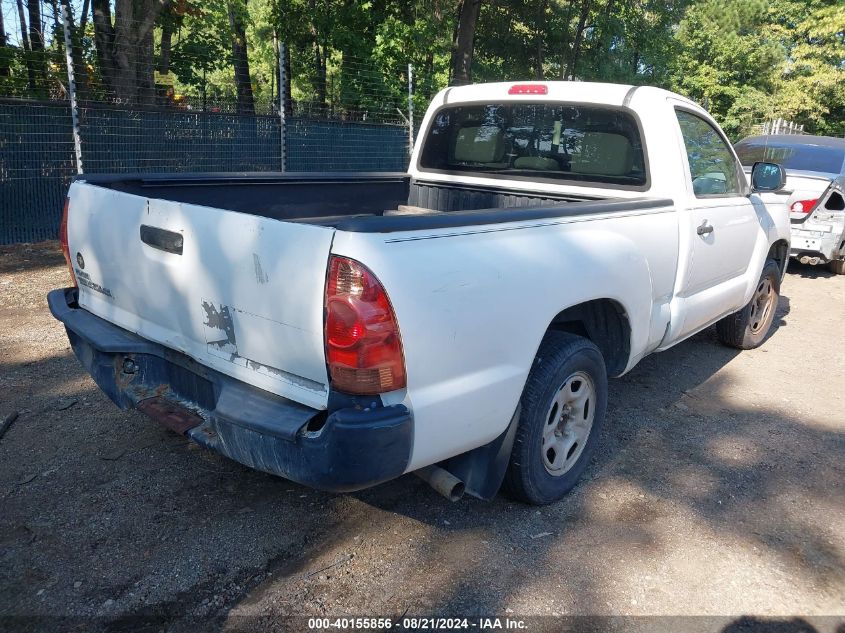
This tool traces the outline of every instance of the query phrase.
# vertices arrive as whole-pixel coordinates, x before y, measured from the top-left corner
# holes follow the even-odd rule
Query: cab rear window
[[[419,168],[424,171],[453,172],[470,172],[481,176],[559,180],[641,188],[647,184],[645,154],[639,128],[633,116],[626,110],[581,105],[508,103],[501,104],[465,105],[442,108],[435,114],[425,137]]]

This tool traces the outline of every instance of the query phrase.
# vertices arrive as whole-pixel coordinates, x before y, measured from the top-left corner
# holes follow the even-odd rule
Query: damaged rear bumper
[[[100,388],[122,409],[136,408],[201,444],[245,465],[320,489],[339,492],[361,489],[392,479],[404,473],[410,459],[413,431],[411,414],[404,405],[382,406],[378,398],[366,408],[354,405],[331,411],[320,411],[256,388],[200,364],[183,354],[135,335],[96,316],[78,306],[76,288],[50,291],[48,302],[52,314],[65,325],[73,351]]]

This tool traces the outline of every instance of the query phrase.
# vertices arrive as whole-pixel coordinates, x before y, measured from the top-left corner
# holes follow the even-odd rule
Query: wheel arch
[[[609,375],[618,375],[624,372],[631,354],[631,326],[625,309],[618,301],[607,298],[590,300],[567,308],[555,315],[546,331],[562,331],[585,337],[596,345],[602,353]]]
[[[788,241],[784,239],[779,239],[770,246],[766,259],[772,259],[777,263],[781,273],[781,278],[785,274],[787,265],[789,258],[789,252],[790,246]]]

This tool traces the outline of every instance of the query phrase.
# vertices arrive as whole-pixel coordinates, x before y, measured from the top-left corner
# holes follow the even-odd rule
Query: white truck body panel
[[[444,458],[443,436],[449,436],[448,451],[460,453],[491,440],[503,432],[511,418],[543,333],[562,308],[598,298],[610,298],[623,306],[632,325],[632,363],[659,345],[668,324],[669,311],[664,309],[671,299],[677,263],[678,235],[674,208],[668,207],[641,213],[509,224],[492,231],[473,230],[378,234],[337,233],[332,252],[365,261],[389,291],[402,334],[408,374],[407,392],[397,395],[415,414],[415,439],[411,470]],[[648,261],[641,256],[644,250],[651,255]]]

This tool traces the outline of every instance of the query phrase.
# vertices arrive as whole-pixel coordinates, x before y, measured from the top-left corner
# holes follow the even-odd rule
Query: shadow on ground
[[[133,412],[120,412],[97,391],[69,353],[0,365],[4,384],[17,391],[12,402],[23,414],[0,444],[0,614],[98,616],[105,622],[131,615],[189,619],[267,609],[277,615],[340,613],[411,613],[494,614],[511,604],[535,604],[539,613],[609,613],[621,569],[651,568],[656,559],[683,567],[686,563],[677,541],[710,538],[715,558],[722,543],[746,548],[749,557],[728,561],[739,569],[776,561],[800,583],[824,593],[842,586],[845,563],[818,516],[831,503],[842,503],[830,490],[843,479],[843,433],[782,412],[771,390],[739,395],[727,368],[738,352],[718,346],[710,329],[668,352],[647,358],[630,375],[611,381],[611,398],[602,445],[582,484],[564,501],[539,511],[499,497],[488,504],[471,500],[451,505],[411,475],[355,495],[338,496],[321,493],[245,468],[199,448]],[[723,631],[755,631],[752,620],[738,620]],[[804,631],[800,620],[786,620],[776,631]],[[782,327],[790,304],[783,298],[776,322]]]
[[[65,266],[65,260],[57,241],[50,241],[31,244],[26,244],[11,246],[0,246],[0,274],[7,274],[23,272],[36,272],[59,266]]]
[[[802,278],[815,279],[827,279],[837,277],[829,268],[827,265],[816,265],[802,264],[795,259],[791,259],[787,271],[787,275],[796,275]]]

